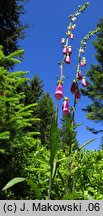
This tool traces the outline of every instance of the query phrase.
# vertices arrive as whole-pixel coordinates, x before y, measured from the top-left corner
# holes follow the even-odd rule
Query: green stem
[[[79,49],[78,56],[78,62],[77,67],[76,76],[77,78],[78,72],[80,69],[80,53],[81,55],[80,51],[82,47],[82,46],[81,44]],[[73,120],[72,121],[74,126],[75,113],[76,109],[76,94],[75,92],[74,100],[74,104],[73,109],[74,107],[73,114]]]
[[[49,185],[48,196],[48,200],[52,199],[51,198],[52,185],[52,167],[50,167],[50,174]]]
[[[58,117],[59,105],[59,100],[57,100],[57,101],[56,114],[55,119],[57,126],[58,124]]]
[[[64,56],[60,65],[60,78],[61,82],[63,78],[63,68],[65,60],[65,56]]]
[[[80,69],[80,53],[81,55],[80,51],[82,47],[81,44],[79,49],[78,56],[78,60],[77,71],[76,76],[77,74]]]

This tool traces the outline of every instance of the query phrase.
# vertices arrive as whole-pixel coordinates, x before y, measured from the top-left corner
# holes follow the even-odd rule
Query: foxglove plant
[[[72,47],[69,41],[70,39],[72,40],[74,39],[74,35],[72,31],[76,28],[76,24],[74,23],[77,19],[77,18],[81,13],[82,12],[88,7],[89,3],[90,2],[86,2],[83,6],[79,6],[77,10],[74,14],[69,16],[70,22],[67,28],[66,37],[61,39],[61,44],[63,48],[62,53],[63,51],[63,58],[61,62],[60,64],[59,62],[60,68],[60,80],[58,80],[58,84],[59,83],[56,88],[55,94],[54,94],[57,100],[59,100],[63,98],[64,97],[65,99],[63,92],[63,77],[64,79],[63,72],[64,63],[69,64],[71,63]],[[86,81],[82,74],[80,67],[84,67],[86,64],[86,58],[83,56],[81,57],[82,54],[84,54],[84,50],[86,43],[85,41],[86,37],[83,39],[83,43],[81,44],[79,51],[78,57],[78,61],[76,77],[73,81],[73,82],[71,86],[71,93],[75,94],[74,103],[74,108],[75,110],[76,99],[80,99],[81,97],[81,96],[78,85],[78,80],[81,80],[82,84],[82,86],[86,86]],[[68,111],[67,115],[69,113]],[[94,33],[93,31],[92,33]],[[85,45],[84,43],[85,42]]]
[[[85,87],[87,86],[87,83],[85,78],[82,74],[82,68],[85,67],[87,62],[85,57],[84,54],[85,53],[84,51],[86,47],[87,41],[89,39],[96,33],[97,33],[98,29],[95,29],[87,34],[83,39],[80,44],[80,47],[78,53],[78,63],[76,66],[76,75],[71,85],[71,93],[75,94],[74,95],[74,102],[73,107],[71,110],[69,107],[68,98],[64,96],[64,100],[62,106],[62,111],[65,118],[68,123],[68,118],[67,120],[66,116],[70,117],[67,115],[70,113],[72,113],[72,119],[71,123],[69,122],[70,127],[68,127],[70,131],[68,131],[68,135],[70,135],[73,131],[75,127],[75,118],[74,120],[75,115],[77,100],[81,99],[81,93],[79,87],[79,81],[81,81],[82,86]],[[70,15],[69,17],[70,19],[70,23],[68,27],[67,26],[66,38],[62,38],[61,41],[61,43],[63,47],[63,58],[61,62],[60,64],[59,62],[60,68],[60,80],[62,84],[63,82],[63,78],[65,78],[63,74],[63,68],[65,63],[70,64],[71,62],[72,47],[70,44],[69,39],[73,40],[74,38],[74,34],[71,32],[76,28],[76,24],[74,23],[81,12],[83,12],[85,9],[89,4],[88,2],[83,5],[84,6],[79,6],[79,8],[74,15]],[[72,162],[70,161],[70,157],[72,153],[72,149],[73,141],[71,138],[71,142],[69,144],[69,153],[68,170],[70,174],[71,172],[72,166]],[[68,184],[69,192],[72,192],[74,181],[71,177],[70,175],[68,178]],[[52,177],[51,179],[52,174],[51,172],[50,181],[51,185],[53,184]],[[63,97],[63,93],[61,93],[62,97],[59,97],[59,99],[62,99]],[[50,187],[49,194],[49,199],[50,197],[50,191],[52,187]],[[61,86],[62,92],[63,92],[63,86]],[[92,142],[94,140],[92,140],[88,142]],[[56,92],[55,95],[56,97]],[[58,110],[57,111],[58,113]],[[57,119],[56,120],[57,122]]]

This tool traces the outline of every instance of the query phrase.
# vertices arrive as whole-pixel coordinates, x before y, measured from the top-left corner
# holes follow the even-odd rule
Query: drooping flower
[[[81,71],[78,71],[77,76],[78,80],[81,80],[83,77]]]
[[[81,66],[85,66],[86,65],[86,61],[85,57],[82,57],[81,63],[80,64]]]
[[[70,46],[66,47],[68,48],[68,53],[71,54],[72,54],[72,47]]]
[[[64,97],[63,94],[63,87],[62,82],[59,82],[59,83],[56,88],[56,90],[54,96],[55,96],[57,100],[59,100]]]
[[[70,37],[72,39],[74,39],[74,36],[71,32]]]
[[[72,17],[71,20],[74,21],[76,20],[76,17]]]
[[[62,105],[62,110],[64,115],[67,115],[70,111],[69,107],[68,98],[65,97]]]
[[[82,86],[86,87],[87,85],[86,80],[83,76],[82,81]]]
[[[73,82],[71,86],[71,92],[74,93],[76,92],[77,88],[77,84],[76,80],[73,80]]]
[[[67,29],[70,30],[72,29],[72,25],[69,25]]]
[[[68,53],[67,55],[65,61],[67,64],[70,64],[70,57]]]
[[[66,33],[67,36],[70,36],[71,35],[71,31],[69,29]]]
[[[72,29],[75,29],[76,28],[76,24],[74,24],[73,26],[72,24]]]
[[[65,56],[68,52],[68,47],[66,45],[63,49],[63,53]]]
[[[65,38],[62,38],[61,40],[61,44],[64,44],[65,42]]]

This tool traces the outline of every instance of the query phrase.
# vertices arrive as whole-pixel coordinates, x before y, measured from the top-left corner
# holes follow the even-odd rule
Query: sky
[[[21,18],[22,23],[28,23],[31,27],[25,31],[25,38],[19,42],[20,47],[25,51],[23,60],[21,64],[16,66],[15,70],[29,71],[28,77],[31,78],[35,75],[38,75],[40,79],[44,81],[44,91],[50,94],[53,100],[55,107],[57,102],[54,93],[56,88],[57,80],[57,74],[59,77],[60,69],[57,62],[61,62],[62,58],[63,58],[61,42],[61,38],[66,36],[67,28],[70,22],[68,16],[76,11],[79,5],[83,5],[86,1],[82,0],[54,0],[50,1],[46,0],[29,0],[25,5],[26,12]],[[70,91],[70,87],[72,82],[75,77],[76,70],[75,67],[77,63],[78,48],[83,37],[90,31],[96,28],[96,24],[98,23],[100,18],[103,17],[103,0],[90,0],[90,5],[81,15],[77,17],[76,23],[76,28],[74,31],[74,40],[70,42],[73,52],[71,58],[71,65],[64,65],[64,75],[68,77],[68,78],[64,80],[64,93],[66,97],[70,98],[69,105],[73,106],[73,96]],[[92,150],[98,149],[99,145],[101,141],[101,134],[95,135],[90,132],[86,130],[86,126],[93,127],[99,129],[103,126],[101,125],[86,119],[86,113],[80,110],[90,103],[89,98],[82,96],[81,100],[77,103],[76,115],[75,119],[76,123],[83,123],[81,126],[77,128],[77,139],[80,145],[84,144],[86,142],[91,139],[95,138],[97,139],[85,148]],[[86,68],[83,68],[83,76],[85,76],[85,72],[90,68],[90,64],[96,64],[95,54],[95,50],[92,44],[92,40],[96,40],[95,35],[87,44],[87,48],[85,51],[85,55],[87,62]],[[61,106],[63,101],[61,99],[59,110],[59,125],[60,125],[62,114]]]

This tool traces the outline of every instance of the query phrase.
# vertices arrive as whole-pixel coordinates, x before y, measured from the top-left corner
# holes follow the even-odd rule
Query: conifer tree
[[[103,150],[103,135],[101,138],[101,142],[99,148],[101,150]]]
[[[91,101],[91,103],[86,107],[83,110],[87,112],[87,118],[93,121],[98,122],[102,122],[103,120],[103,19],[100,19],[99,24],[97,24],[97,27],[99,27],[99,31],[97,34],[97,40],[92,42],[96,51],[96,55],[95,55],[97,62],[97,64],[95,65],[92,64],[89,71],[87,71],[86,76],[87,74],[88,80],[88,84],[86,90],[82,89],[82,93],[88,97]],[[98,131],[97,132],[94,128],[89,130],[93,131],[91,132],[97,133]],[[100,131],[102,131],[101,129]]]
[[[24,9],[24,5],[23,3],[27,0],[4,0],[0,0],[0,45],[3,45],[3,50],[5,54],[9,54],[14,51],[18,49],[18,40],[24,37],[24,29],[28,26],[24,24],[23,24],[20,19],[21,15],[24,14],[25,10]]]
[[[23,100],[25,105],[28,105],[33,103],[38,102],[38,106],[35,108],[32,114],[34,116],[41,119],[39,124],[37,123],[32,124],[32,128],[33,130],[38,129],[39,133],[40,131],[40,136],[41,142],[42,144],[46,144],[48,143],[49,135],[49,131],[51,122],[51,118],[53,117],[55,112],[53,103],[52,99],[48,93],[44,93],[43,88],[44,85],[42,80],[36,75],[30,80],[31,81],[26,82],[18,87],[18,92],[19,94],[22,90],[24,92],[25,96],[25,97]],[[31,129],[27,127],[26,129],[27,131]]]
[[[54,105],[52,99],[49,94],[50,93],[44,93],[40,100],[39,99],[37,111],[37,115],[41,120],[39,126],[38,124],[39,128],[38,128],[40,132],[41,142],[43,144],[44,144],[48,145],[49,137],[50,128],[51,124],[51,121],[54,116],[55,112]]]
[[[34,103],[38,101],[41,97],[43,93],[43,87],[44,85],[42,80],[40,80],[40,78],[36,75],[34,75],[32,79],[28,81],[27,81],[21,85],[19,85],[17,89],[17,90],[19,94],[22,90],[23,91],[25,95],[24,104],[26,105]]]
[[[36,121],[40,121],[41,120],[32,116],[33,111],[37,103],[33,103],[29,105],[25,106],[25,104],[20,102],[22,101],[21,100],[26,97],[22,91],[18,94],[17,89],[18,86],[28,80],[25,76],[27,74],[26,72],[18,71],[10,73],[10,72],[6,70],[2,65],[0,68],[0,156],[1,160],[0,167],[0,188],[2,188],[5,183],[13,177],[18,176],[27,176],[26,170],[25,172],[24,167],[24,163],[26,168],[27,163],[29,163],[27,159],[27,155],[28,151],[34,151],[35,141],[33,137],[34,134],[40,134],[36,131],[32,131],[32,129],[30,131],[26,131],[25,128],[30,127],[28,128],[32,128],[32,124]],[[21,63],[20,62],[19,60],[15,58],[15,57],[24,52],[21,50],[15,51],[15,52],[7,56],[5,56],[2,50],[2,47],[0,47],[0,62],[1,64],[9,62],[13,62],[13,64],[17,63]]]

